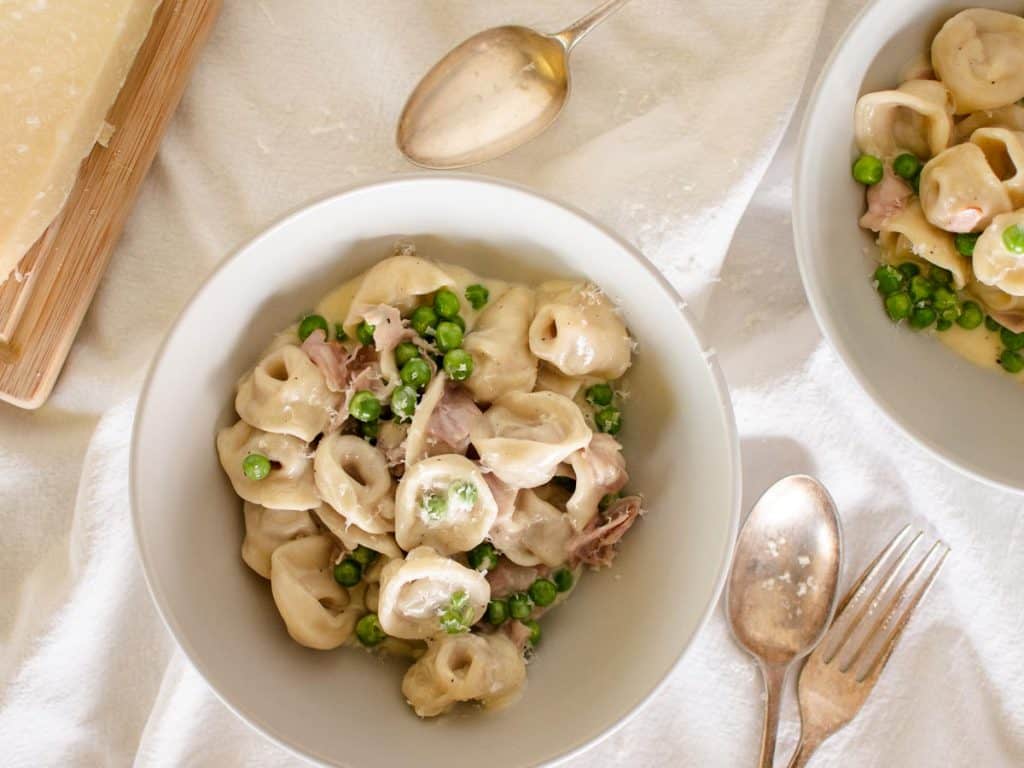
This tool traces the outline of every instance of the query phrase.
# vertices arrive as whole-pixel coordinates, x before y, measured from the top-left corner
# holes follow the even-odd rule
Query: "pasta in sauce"
[[[618,380],[632,364],[633,341],[613,301],[588,281],[553,281],[534,287],[481,278],[462,267],[420,258],[409,244],[399,244],[395,254],[328,294],[314,313],[276,335],[257,365],[239,380],[234,401],[239,420],[219,432],[216,441],[220,462],[244,508],[243,562],[270,583],[272,596],[288,633],[299,644],[322,651],[352,645],[412,660],[400,688],[419,717],[440,716],[462,701],[493,709],[516,701],[526,682],[526,665],[540,637],[539,617],[569,597],[586,567],[610,566],[622,537],[640,515],[642,498],[623,492],[629,478],[617,434],[623,421]]]

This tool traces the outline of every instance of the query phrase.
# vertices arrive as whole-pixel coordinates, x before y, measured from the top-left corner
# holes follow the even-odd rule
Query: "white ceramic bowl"
[[[134,527],[146,576],[159,611],[184,652],[225,703],[252,726],[296,753],[331,765],[448,768],[456,764],[495,767],[538,765],[580,750],[626,718],[663,683],[705,621],[721,590],[738,524],[740,494],[738,441],[725,385],[714,359],[709,359],[678,295],[636,250],[588,218],[523,189],[474,176],[413,176],[383,181],[322,200],[285,218],[225,261],[188,304],[155,359],[139,403],[132,446],[131,480]],[[232,420],[233,384],[273,336],[333,286],[388,254],[399,235],[415,240],[424,256],[454,260],[487,275],[523,281],[549,275],[588,275],[620,302],[638,345],[623,435],[633,487],[646,493],[651,513],[631,531],[612,570],[588,576],[570,603],[544,620],[544,642],[530,669],[526,693],[518,704],[498,713],[476,712],[420,722],[400,696],[401,663],[387,663],[352,649],[317,653],[290,640],[272,602],[269,585],[243,566],[239,553],[243,532],[240,504],[219,467],[214,448],[215,431]]]
[[[864,208],[864,189],[851,179],[850,166],[856,155],[853,119],[855,102],[862,93],[898,86],[901,71],[917,53],[929,50],[931,40],[944,21],[962,9],[979,5],[1018,13],[1024,10],[1024,3],[992,0],[975,3],[943,0],[915,0],[911,2],[875,1],[853,23],[828,61],[808,105],[798,151],[793,206],[793,222],[798,262],[810,303],[824,333],[852,373],[880,408],[915,440],[949,464],[978,479],[1018,492],[1024,491],[1024,476],[1017,451],[1011,449],[1024,433],[1024,391],[1014,380],[998,371],[980,369],[955,354],[937,340],[894,325],[887,319],[871,281],[877,252],[873,237],[857,225]]]

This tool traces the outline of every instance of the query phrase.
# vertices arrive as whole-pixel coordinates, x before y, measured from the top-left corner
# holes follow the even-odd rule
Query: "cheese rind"
[[[146,36],[160,0],[6,0],[0,4],[0,284],[4,283],[19,261],[59,213],[74,186],[81,163],[101,135],[107,115]]]

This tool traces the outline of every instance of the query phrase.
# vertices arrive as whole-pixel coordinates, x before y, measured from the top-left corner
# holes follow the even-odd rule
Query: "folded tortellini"
[[[567,376],[592,376],[608,379],[616,379],[623,375],[631,363],[632,340],[614,304],[597,286],[589,282],[549,281],[538,286],[536,313],[529,329],[529,344],[531,352]]]
[[[289,344],[280,347],[263,358],[254,369],[240,380],[235,403],[236,411],[244,421],[264,431],[293,435],[307,442],[311,441],[327,428],[336,412],[340,399],[339,395],[329,390],[319,369],[299,347]]]
[[[474,425],[470,440],[479,454],[481,464],[508,485],[515,488],[533,488],[548,482],[554,475],[559,464],[567,459],[572,453],[588,444],[592,434],[578,406],[565,396],[546,391],[530,393],[510,393],[498,399]]]
[[[951,234],[932,225],[925,217],[919,202],[914,200],[910,205],[888,218],[885,222],[880,233],[879,241],[884,251],[895,254],[905,249],[917,257],[934,265],[948,270],[953,274],[954,282],[957,288],[964,288],[970,275],[970,262],[957,251]]]
[[[386,556],[388,559],[401,558],[403,554],[391,533],[371,533],[364,530],[354,523],[343,516],[326,503],[315,510],[315,515],[331,533],[337,537],[346,551],[351,552],[362,546]]]
[[[949,145],[953,128],[952,105],[948,91],[943,84],[932,80],[909,80],[895,89],[864,94],[857,102],[855,113],[855,138],[861,151],[879,157],[891,157],[903,152],[910,152],[921,158],[929,158],[937,155]]]
[[[575,476],[575,489],[566,506],[573,530],[582,532],[598,513],[601,500],[605,495],[618,492],[628,483],[625,460],[621,452],[621,446],[611,435],[599,433],[594,435],[588,446],[572,455],[570,462]]]
[[[352,300],[344,322],[344,329],[350,336],[354,336],[356,327],[369,309],[382,305],[394,307],[403,312],[412,309],[420,297],[431,294],[443,287],[454,285],[454,281],[438,266],[427,260],[408,254],[401,254],[380,261],[367,271]]]
[[[1016,15],[983,8],[972,8],[960,12],[947,21],[933,39],[931,50],[933,68],[952,93],[957,115],[1009,105],[1024,97],[1024,19]]]
[[[316,449],[314,464],[316,486],[322,499],[347,520],[370,533],[386,533],[394,530],[394,504],[391,494],[393,483],[386,459],[380,450],[355,435],[332,434],[323,438]]]
[[[984,151],[976,143],[965,143],[945,150],[926,164],[921,172],[919,190],[921,205],[927,219],[933,225],[949,232],[967,233],[984,229],[995,215],[1011,210],[1012,206],[1009,195],[1002,182],[990,166]]]
[[[573,531],[568,515],[541,497],[531,488],[519,491],[509,509],[498,516],[489,533],[489,538],[505,557],[517,565],[526,566],[545,565],[554,568],[567,561],[567,547]]]
[[[270,579],[271,557],[276,549],[287,541],[316,534],[319,530],[309,511],[269,509],[250,502],[244,502],[245,537],[242,546],[242,559],[254,571],[265,578]]]
[[[291,436],[265,432],[240,421],[219,431],[216,442],[220,461],[237,495],[245,500],[271,509],[294,510],[306,510],[318,507],[320,500],[313,478],[313,462],[307,445],[301,439]],[[268,458],[272,466],[268,476],[261,480],[250,480],[243,472],[243,462],[249,454],[259,454]]]
[[[515,391],[528,392],[532,390],[537,378],[538,359],[531,353],[529,332],[535,304],[534,292],[525,287],[515,286],[506,291],[499,299],[491,301],[481,314],[476,328],[465,337],[464,349],[472,354],[475,366],[473,374],[464,384],[478,402],[491,403],[503,394]]]
[[[482,617],[490,598],[490,586],[482,574],[440,555],[430,547],[422,546],[412,550],[404,560],[393,560],[386,565],[381,573],[378,611],[379,622],[387,634],[398,638],[414,640],[465,632]]]
[[[419,716],[430,717],[442,714],[458,702],[478,701],[487,709],[496,709],[511,703],[521,694],[526,678],[525,664],[519,651],[511,640],[501,632],[488,635],[464,635],[440,638],[430,642],[427,652],[407,671],[402,684],[402,692]]]
[[[1005,128],[1012,131],[1024,131],[1024,107],[1014,103],[1007,106],[989,110],[982,110],[972,113],[955,124],[954,144],[969,140],[975,131],[980,128],[991,127]]]
[[[977,145],[983,152],[988,164],[1005,189],[1014,208],[1024,206],[1024,132],[1010,130],[1005,128],[992,126],[978,129],[971,135],[971,143]]]
[[[271,583],[273,598],[291,636],[297,642],[307,647],[323,650],[335,648],[343,644],[350,636],[356,623],[364,612],[358,605],[350,606],[351,599],[347,591],[336,582],[332,573],[332,555],[335,550],[335,543],[326,534],[297,539],[278,547],[271,558]]]
[[[1015,252],[1009,249],[1004,239],[1004,232],[1010,227],[1024,227],[1024,209],[997,216],[976,242],[973,257],[974,274],[981,283],[994,287],[1012,296],[1024,296],[1024,254]]]
[[[466,457],[456,454],[447,454],[424,459],[408,468],[400,481],[395,498],[395,525],[396,539],[401,549],[410,550],[426,544],[442,555],[468,551],[484,540],[498,512],[496,501],[480,469]]]

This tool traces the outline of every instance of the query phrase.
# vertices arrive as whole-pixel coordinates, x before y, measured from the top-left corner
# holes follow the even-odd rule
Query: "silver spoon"
[[[477,164],[503,155],[537,136],[554,122],[570,93],[569,53],[588,32],[626,4],[630,0],[609,0],[559,33],[546,35],[522,26],[502,26],[483,31],[460,44],[434,66],[412,92],[401,115],[396,136],[398,147],[414,164],[433,169],[451,169]]]
[[[741,530],[727,588],[727,612],[732,632],[739,643],[759,661],[767,692],[759,766],[769,768],[773,765],[781,697],[787,672],[794,661],[806,655],[821,641],[835,610],[837,585],[842,556],[842,535],[835,505],[827,490],[816,480],[805,475],[793,475],[776,482],[756,503]]]

